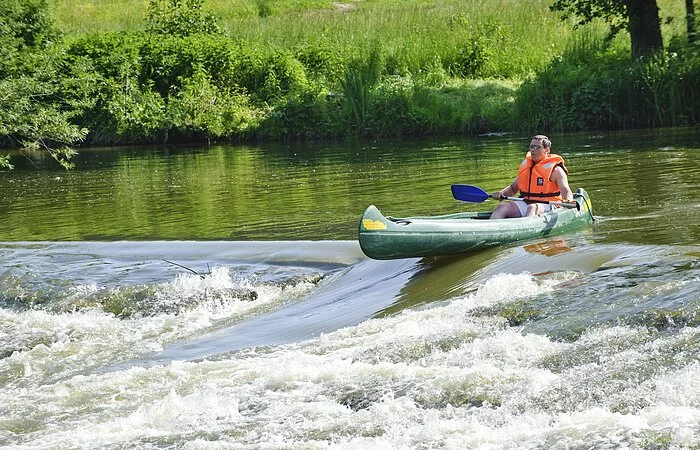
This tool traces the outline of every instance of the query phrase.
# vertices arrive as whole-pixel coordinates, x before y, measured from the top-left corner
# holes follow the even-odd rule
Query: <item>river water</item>
[[[426,215],[492,208],[494,201],[472,206],[450,198],[451,183],[475,184],[491,192],[510,183],[531,136],[515,134],[422,141],[255,146],[120,148],[82,150],[72,172],[61,171],[42,155],[14,155],[15,170],[0,173],[0,448],[481,448],[485,449],[604,448],[700,448],[700,129],[675,129],[606,134],[553,135],[555,150],[566,158],[572,188],[583,187],[590,193],[596,222],[586,230],[562,236],[519,243],[462,256],[384,261],[366,259],[356,241],[357,222],[366,205],[375,204],[387,215]]]

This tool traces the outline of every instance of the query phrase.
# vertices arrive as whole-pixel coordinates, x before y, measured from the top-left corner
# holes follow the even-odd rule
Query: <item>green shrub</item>
[[[306,43],[294,51],[294,55],[297,60],[302,63],[306,70],[308,76],[321,83],[333,81],[339,79],[344,69],[344,61],[339,49],[326,44],[318,43],[312,44]]]
[[[344,134],[339,124],[341,119],[339,116],[340,106],[331,99],[325,91],[319,90],[296,91],[284,97],[277,102],[260,125],[257,136],[264,139],[285,140],[312,139],[330,138]]]
[[[200,140],[204,139],[208,141],[243,137],[258,125],[260,113],[250,105],[247,96],[241,94],[219,89],[213,84],[211,78],[203,71],[198,71],[194,76],[184,81],[182,86],[177,92],[170,96],[167,108],[167,115],[175,133],[188,140]]]
[[[53,82],[27,76],[0,80],[0,142],[6,147],[22,148],[49,152],[54,159],[66,168],[71,166],[69,159],[75,153],[71,146],[81,142],[87,134],[87,130],[71,122],[76,112],[70,107],[71,101],[60,92],[64,86]],[[4,165],[9,165],[7,159],[3,158]]]
[[[44,47],[57,37],[57,32],[53,25],[47,0],[0,0],[0,16],[2,20],[0,24],[0,78],[17,72],[20,54],[29,51],[33,51]]]
[[[148,85],[141,86],[136,78],[127,77],[118,84],[113,82],[109,93],[106,97],[103,111],[98,122],[93,125],[95,130],[99,133],[99,140],[103,143],[118,143],[149,142],[162,141],[166,140],[168,126],[165,113],[166,103],[164,99]]]
[[[289,52],[277,52],[265,59],[261,70],[262,74],[261,85],[253,87],[252,93],[261,100],[267,101],[279,98],[294,90],[299,89],[303,90],[307,86],[308,82],[304,66]]]
[[[697,47],[691,46],[683,49],[678,52],[663,52],[643,58],[635,62],[629,71],[633,82],[633,87],[639,101],[634,103],[635,110],[640,112],[640,116],[637,120],[638,125],[651,127],[693,125],[698,123],[700,107],[700,51]]]
[[[69,65],[79,59],[89,61],[94,71],[104,78],[120,78],[138,75],[140,71],[141,58],[140,51],[145,39],[144,35],[137,33],[114,32],[116,33],[89,34],[83,35],[66,44],[65,53],[62,57],[63,65]]]
[[[491,57],[491,51],[486,43],[481,39],[476,38],[465,42],[457,46],[457,51],[452,57],[445,60],[446,68],[452,76],[464,78],[476,78],[484,75],[486,66]]]
[[[216,17],[212,14],[203,10],[203,0],[149,0],[149,4],[146,17],[147,32],[157,35],[175,36],[182,37],[197,34],[210,34],[220,32]]]
[[[186,37],[168,36],[148,36],[140,47],[140,72],[139,79],[141,84],[152,82],[155,90],[164,98],[168,97],[170,89],[180,87],[183,81],[192,77],[197,71],[201,69],[212,75],[222,86],[231,81],[230,71],[234,70],[235,62],[231,60],[231,41],[221,36],[195,35]]]
[[[427,85],[417,85],[412,100],[412,107],[422,130],[426,133],[438,134],[453,133],[477,134],[492,131],[502,131],[510,128],[511,124],[513,98],[517,87],[512,82],[473,80],[466,81],[460,80],[455,80],[440,87],[434,87]]]
[[[366,125],[367,132],[375,136],[392,136],[413,135],[419,133],[426,133],[429,131],[423,128],[420,117],[416,112],[413,104],[414,88],[414,81],[409,77],[394,76],[386,76],[373,92]]]
[[[525,128],[564,131],[588,129],[609,129],[693,125],[698,123],[698,113],[700,102],[700,57],[693,47],[684,48],[680,53],[664,52],[634,61],[627,55],[602,47],[591,47],[587,56],[579,49],[554,60],[546,67],[524,83],[519,91],[516,106],[516,118]]]

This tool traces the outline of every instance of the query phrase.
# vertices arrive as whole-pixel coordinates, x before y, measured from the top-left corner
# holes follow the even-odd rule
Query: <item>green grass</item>
[[[377,0],[334,2],[322,0],[242,0],[238,1],[210,0],[203,6],[220,18],[220,25],[229,36],[259,46],[293,50],[309,45],[321,45],[338,50],[344,59],[352,55],[367,55],[377,43],[381,43],[397,70],[409,70],[414,74],[438,61],[460,61],[474,56],[474,44],[486,50],[479,55],[484,61],[478,73],[468,74],[483,78],[497,77],[504,78],[521,77],[563,51],[573,34],[569,23],[561,22],[556,14],[548,11],[550,0],[502,0],[498,1],[476,0],[467,1]],[[56,11],[57,24],[68,36],[101,31],[131,31],[143,29],[148,2],[144,0],[114,2],[103,0],[58,0]],[[268,15],[261,17],[260,6],[268,5]]]
[[[550,0],[347,0],[340,2],[320,0],[207,0],[203,6],[220,18],[220,25],[229,36],[259,46],[294,50],[309,45],[320,45],[337,50],[344,59],[352,55],[367,55],[379,41],[398,71],[408,70],[415,74],[438,61],[454,61],[459,68],[461,60],[473,58],[475,44],[486,50],[476,55],[484,60],[478,71],[467,75],[478,78],[521,78],[546,65],[554,56],[562,54],[575,37],[571,22],[562,22],[558,15],[549,11]],[[92,32],[143,30],[148,0],[128,0],[117,2],[106,0],[57,0],[55,12],[58,26],[69,36]],[[665,40],[683,33],[684,0],[660,0]],[[596,35],[603,36],[606,28],[600,25],[591,27]],[[620,45],[628,45],[623,38]]]

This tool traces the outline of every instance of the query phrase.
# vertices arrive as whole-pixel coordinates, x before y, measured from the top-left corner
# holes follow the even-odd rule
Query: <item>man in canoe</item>
[[[573,201],[573,195],[568,183],[568,172],[562,157],[551,153],[551,142],[546,135],[537,135],[532,138],[525,160],[520,165],[517,176],[511,184],[502,190],[492,193],[491,197],[501,200],[505,197],[514,196],[519,193],[523,201],[502,202],[495,208],[490,217],[492,219],[513,218],[537,215],[551,210],[553,205],[545,203],[551,201]]]

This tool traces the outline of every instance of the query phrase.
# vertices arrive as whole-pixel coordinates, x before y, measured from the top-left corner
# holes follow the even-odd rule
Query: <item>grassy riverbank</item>
[[[698,124],[700,104],[700,55],[697,48],[684,47],[684,0],[660,0],[664,39],[669,51],[659,57],[639,62],[630,61],[628,40],[624,35],[611,42],[605,41],[606,26],[597,23],[578,30],[548,9],[552,0],[444,0],[351,0],[342,3],[320,0],[179,1],[176,9],[171,0],[154,1],[58,0],[49,17],[54,24],[29,45],[20,45],[0,69],[1,146],[10,147],[29,142],[54,148],[63,143],[114,144],[124,143],[338,138],[351,135],[368,137],[459,133],[468,134],[523,129],[547,132],[593,128],[617,128]],[[30,4],[42,6],[44,0],[30,0]]]
[[[456,75],[504,78],[522,77],[563,51],[574,36],[570,23],[560,21],[557,15],[547,10],[551,0],[512,1],[456,0],[434,1],[411,0],[407,1],[389,0],[335,2],[324,0],[239,1],[209,0],[204,3],[204,9],[217,17],[223,33],[252,47],[276,50],[288,50],[302,57],[305,50],[330,53],[342,62],[356,56],[363,56],[380,43],[388,57],[388,71],[419,73],[439,66],[452,67]],[[56,11],[58,23],[71,36],[94,32],[145,31],[146,4],[142,1],[123,2],[118,6],[104,0],[91,1],[61,0]]]

